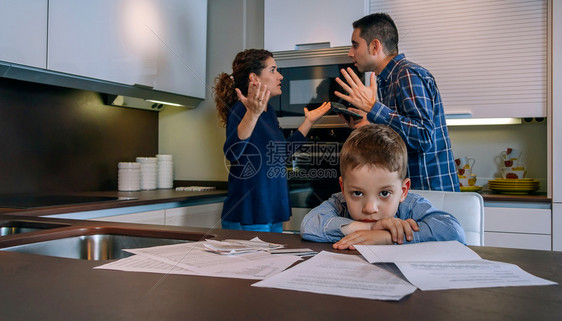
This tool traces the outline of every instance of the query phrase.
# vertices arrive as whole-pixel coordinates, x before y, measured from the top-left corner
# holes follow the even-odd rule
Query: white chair
[[[480,194],[472,192],[450,192],[423,190],[410,190],[411,193],[419,194],[430,201],[434,207],[449,213],[456,217],[465,231],[465,239],[467,245],[473,245],[482,246],[484,243],[484,212],[483,199]]]

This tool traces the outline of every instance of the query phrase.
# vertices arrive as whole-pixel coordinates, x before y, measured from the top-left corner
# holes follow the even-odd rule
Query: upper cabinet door
[[[158,90],[201,98],[205,96],[204,80],[205,75],[207,0],[98,0],[94,1],[50,0],[49,7],[49,29],[48,68],[55,71],[131,85],[147,86]]]
[[[154,1],[136,0],[106,0],[86,1],[64,0],[50,0],[49,11],[49,26],[48,69],[55,71],[131,85],[137,84],[153,87],[156,72],[157,58],[157,40],[146,25],[155,25],[157,8],[151,7]]]
[[[47,24],[47,4],[48,0],[0,0],[0,60],[40,68],[46,68]]]
[[[159,0],[158,4],[159,14],[163,21],[149,27],[153,37],[156,37],[157,55],[156,73],[154,89],[176,93],[205,99],[207,26],[207,0]]]
[[[278,51],[295,50],[297,45],[330,42],[330,47],[347,46],[351,45],[352,23],[365,15],[365,0],[282,0],[265,0],[264,5],[264,48],[271,51]]]

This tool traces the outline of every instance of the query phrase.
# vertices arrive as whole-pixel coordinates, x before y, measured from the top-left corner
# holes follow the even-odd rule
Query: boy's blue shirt
[[[404,220],[411,218],[419,225],[419,231],[414,231],[412,241],[408,241],[404,240],[404,244],[433,241],[446,241],[457,240],[465,245],[465,236],[464,231],[458,220],[453,215],[433,207],[429,201],[421,196],[413,193],[409,193],[404,201],[400,203],[395,217]],[[332,195],[329,199],[313,209],[305,216],[301,224],[301,235],[303,239],[318,242],[338,242],[344,235],[341,230],[341,226],[349,224],[354,221],[349,214],[345,200],[341,192]]]

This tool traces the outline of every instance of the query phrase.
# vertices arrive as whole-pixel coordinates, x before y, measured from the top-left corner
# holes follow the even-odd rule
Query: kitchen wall
[[[136,156],[155,155],[158,151],[158,114],[154,112],[108,106],[104,105],[100,94],[92,92],[31,83],[8,79],[0,78],[0,161],[0,194],[72,192],[103,190],[115,190],[117,186],[117,162],[122,161],[135,161]]]
[[[246,48],[263,48],[263,0],[209,0],[208,16],[207,98],[196,109],[190,110],[168,107],[160,113],[159,147],[160,153],[172,153],[175,158],[175,179],[182,180],[225,181],[227,176],[222,149],[224,141],[224,129],[220,127],[211,94],[214,78],[221,72],[231,72],[231,62],[237,52]],[[545,121],[506,126],[463,126],[449,128],[455,156],[470,156],[476,159],[475,172],[480,178],[477,184],[483,184],[488,180],[499,176],[496,158],[501,150],[508,147],[519,148],[524,151],[524,158],[529,167],[528,176],[542,180],[541,188],[546,192],[547,162],[547,125]]]

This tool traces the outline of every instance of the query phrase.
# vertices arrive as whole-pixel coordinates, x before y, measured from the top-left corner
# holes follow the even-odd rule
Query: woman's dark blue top
[[[247,140],[239,140],[237,129],[246,112],[245,106],[239,101],[231,107],[226,126],[226,141],[224,145],[225,156],[230,162],[230,170],[228,182],[228,195],[225,201],[221,216],[223,220],[245,224],[260,224],[277,223],[289,220],[291,213],[286,167],[287,160],[292,154],[306,139],[298,129],[286,141],[280,127],[273,107],[269,104],[267,110],[261,114],[251,135]]]

